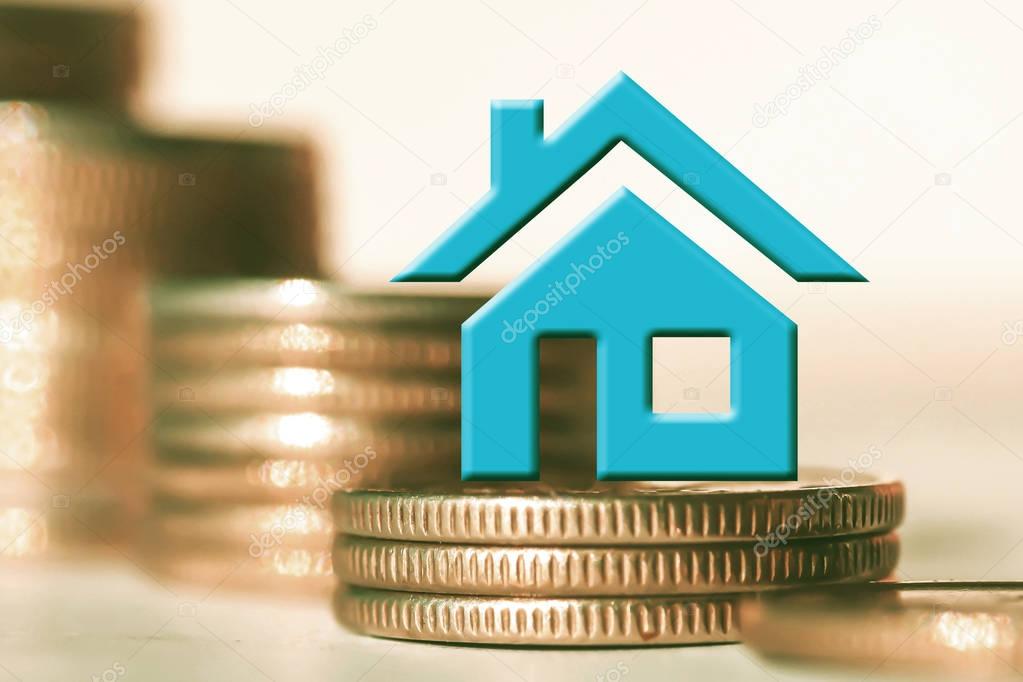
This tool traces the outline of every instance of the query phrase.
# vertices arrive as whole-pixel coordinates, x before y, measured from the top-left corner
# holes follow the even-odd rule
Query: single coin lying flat
[[[1023,582],[936,582],[900,582],[841,586],[828,589],[766,594],[759,600],[743,604],[741,615],[745,642],[761,654],[866,666],[872,670],[882,665],[942,671],[944,675],[979,677],[1007,674],[1015,678],[1023,667]]]

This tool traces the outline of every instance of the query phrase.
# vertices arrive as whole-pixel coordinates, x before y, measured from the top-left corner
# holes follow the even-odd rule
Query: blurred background
[[[910,524],[931,521],[944,532],[993,533],[970,509],[973,489],[981,488],[989,513],[1011,514],[1023,469],[1023,431],[1018,426],[1018,384],[1023,372],[1023,268],[1023,215],[1013,186],[1023,137],[1023,92],[1009,85],[1023,61],[1023,12],[1012,2],[927,3],[917,0],[847,4],[739,2],[450,2],[438,7],[402,2],[223,2],[149,0],[140,7],[151,15],[155,34],[141,108],[151,121],[218,121],[242,137],[256,133],[247,123],[305,131],[321,146],[327,231],[324,266],[359,281],[385,283],[465,211],[489,186],[489,99],[544,98],[546,130],[554,130],[620,69],[628,73],[866,276],[870,284],[800,285],[626,148],[619,147],[471,275],[468,282],[499,286],[520,272],[620,186],[626,185],[799,324],[800,461],[840,465],[875,446],[885,453],[876,464],[909,480]],[[943,557],[952,572],[979,576],[1023,537],[991,538],[990,548]],[[347,50],[297,94],[286,87],[340,42]],[[919,571],[910,534],[903,568]],[[715,372],[692,383],[712,392]]]
[[[798,284],[627,148],[617,148],[469,277],[468,291],[491,291],[510,281],[621,185],[627,186],[799,324],[799,461],[896,473],[907,483],[909,506],[899,575],[905,578],[1015,579],[1023,568],[1023,529],[1017,520],[1023,446],[1018,397],[1023,358],[1023,212],[1015,194],[1023,136],[1023,91],[1013,86],[1023,63],[1023,9],[1007,0],[940,3],[906,0],[845,4],[748,0],[710,3],[633,0],[626,2],[377,1],[146,0],[136,3],[77,3],[117,7],[139,25],[140,73],[124,105],[137,125],[166,139],[146,141],[155,158],[172,159],[147,179],[182,191],[167,206],[187,206],[187,192],[218,177],[213,153],[190,154],[180,140],[209,136],[239,144],[298,144],[285,177],[309,177],[315,188],[289,216],[314,215],[287,228],[316,249],[271,248],[265,261],[231,262],[233,240],[214,249],[181,235],[160,249],[163,277],[221,274],[256,276],[317,275],[381,287],[467,209],[489,185],[489,99],[543,98],[547,132],[555,129],[618,71],[625,71],[865,275],[868,284]],[[2,573],[4,610],[20,615],[0,638],[0,674],[14,679],[125,678],[179,679],[162,667],[183,664],[195,678],[284,679],[300,674],[388,680],[429,659],[439,677],[473,668],[497,679],[538,679],[561,670],[598,678],[624,662],[637,680],[684,665],[750,679],[801,679],[798,670],[764,670],[736,648],[548,655],[464,650],[447,657],[428,647],[345,638],[324,613],[310,621],[304,608],[177,594],[136,563],[120,573],[9,568]],[[662,403],[720,401],[724,367],[665,354],[672,371],[655,369]],[[139,349],[125,305],[98,296],[92,312],[114,336],[96,331],[106,356],[128,360]],[[140,414],[112,429],[121,443],[148,443],[152,422]],[[82,53],[101,54],[119,35],[115,27],[82,40]],[[92,377],[75,389],[83,406],[115,380]],[[205,665],[181,660],[185,640],[198,644]],[[258,201],[266,184],[235,188],[234,196]],[[110,486],[132,498],[133,473]],[[117,282],[143,277],[128,266]],[[50,580],[26,582],[24,570]]]

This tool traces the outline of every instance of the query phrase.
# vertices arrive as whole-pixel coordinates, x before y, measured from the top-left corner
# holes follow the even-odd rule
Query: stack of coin
[[[152,470],[153,512],[149,538],[154,569],[176,577],[229,586],[306,591],[328,590],[332,584],[330,547],[333,531],[328,507],[331,494],[342,489],[417,480],[427,474],[458,478],[460,431],[460,325],[484,302],[483,298],[372,291],[331,283],[293,279],[173,283],[155,287],[152,299],[154,362],[161,372],[154,380],[155,464]],[[571,449],[572,356],[564,353],[544,358],[554,380],[541,395],[541,410],[553,433],[544,444]]]
[[[356,631],[386,637],[483,644],[585,646],[688,644],[737,641],[739,635],[738,602],[745,595],[778,588],[876,579],[889,575],[897,563],[899,544],[894,531],[903,516],[903,488],[897,481],[860,477],[846,484],[838,471],[805,472],[798,483],[610,483],[578,488],[565,484],[459,484],[339,492],[332,501],[337,532],[332,558],[340,583],[335,596],[335,614],[342,624]]]
[[[5,37],[0,44],[0,393],[0,412],[6,441],[0,453],[0,557],[22,557],[57,552],[80,540],[100,546],[121,536],[119,504],[124,487],[109,484],[108,475],[127,462],[106,427],[118,418],[101,389],[114,376],[104,358],[117,356],[141,366],[144,358],[124,342],[128,328],[139,326],[132,300],[140,289],[142,229],[155,200],[156,170],[137,153],[140,134],[126,113],[138,66],[136,21],[130,11],[3,6],[0,11]]]

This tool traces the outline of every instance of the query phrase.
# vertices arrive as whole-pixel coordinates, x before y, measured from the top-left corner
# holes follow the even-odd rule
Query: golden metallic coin
[[[154,360],[162,366],[184,366],[218,368],[224,365],[233,366],[244,364],[287,366],[328,367],[334,369],[413,369],[421,371],[459,372],[460,364],[459,326],[453,323],[447,333],[382,332],[364,328],[337,327],[309,320],[281,324],[257,322],[244,322],[226,325],[213,323],[176,332],[168,331],[155,336],[153,352]]]
[[[461,401],[460,383],[457,376],[430,378],[404,375],[367,375],[307,367],[269,367],[184,375],[173,382],[158,382],[154,388],[156,409],[166,408],[174,414],[211,413],[254,410],[280,412],[317,412],[332,415],[371,415],[437,417],[459,415]],[[543,387],[540,391],[541,409],[553,413],[568,413],[577,400],[577,395],[568,387]]]
[[[67,489],[51,488],[28,476],[9,476],[4,474],[0,476],[0,561],[9,560],[50,559],[99,554],[110,556],[112,546],[122,539],[123,511],[106,494],[74,493],[76,486]]]
[[[276,413],[245,412],[212,416],[204,414],[166,415],[158,418],[154,431],[155,447],[161,459],[178,462],[243,462],[258,459],[329,460],[341,463],[362,453],[374,459],[402,458],[407,462],[426,458],[451,457],[460,450],[460,427],[458,417],[454,416],[427,421],[397,418],[376,419],[326,415],[314,412]],[[363,462],[360,468],[365,468],[370,462]]]
[[[178,545],[163,547],[146,555],[146,565],[158,577],[218,590],[242,591],[263,594],[271,593],[321,597],[329,594],[334,583],[329,550],[321,550],[278,546],[267,548],[257,556],[250,555],[246,550],[218,552]]]
[[[329,546],[333,533],[333,524],[329,514],[322,508],[307,503],[258,505],[200,504],[192,505],[162,502],[158,498],[149,520],[149,532],[182,544],[191,543],[197,546],[240,547],[249,548],[254,556],[263,550],[277,546],[311,548],[321,550]]]
[[[186,323],[176,320],[163,323],[157,318],[153,342],[152,357],[159,366],[173,370],[181,368],[206,368],[210,370],[251,365],[322,367],[349,371],[372,370],[414,370],[433,373],[458,373],[460,369],[460,323],[452,321],[447,329],[408,330],[360,325],[356,327],[326,323],[312,319],[284,323],[210,318]],[[586,363],[587,357],[574,348],[541,346],[539,357],[544,380],[562,380],[575,377]]]
[[[290,458],[264,457],[251,450],[248,457],[224,455],[215,451],[183,453],[161,451],[147,478],[151,491],[159,496],[197,502],[270,503],[301,503],[329,507],[331,497],[336,491],[398,484],[412,485],[425,478],[433,481],[439,475],[455,481],[460,476],[457,449],[414,456],[398,453],[382,457],[368,447],[354,455],[329,458]],[[576,481],[586,475],[571,456],[552,452],[547,458],[576,476]]]
[[[194,455],[180,460],[172,453],[160,453],[159,460],[148,472],[147,479],[151,492],[164,498],[195,502],[310,504],[329,508],[331,498],[337,491],[393,485],[414,485],[420,480],[436,480],[437,475],[457,481],[460,467],[456,451],[412,458],[400,454],[390,457],[372,456],[372,450],[367,448],[363,453],[334,459],[297,459],[254,456],[246,459],[218,456],[216,452],[205,453],[205,461]],[[549,475],[560,480],[579,480],[588,474],[575,464],[576,458],[552,452],[548,459],[561,467]]]
[[[442,415],[459,413],[460,397],[457,378],[448,378],[443,381],[430,381],[413,377],[403,378],[368,377],[311,367],[278,367],[274,368],[252,368],[229,372],[215,372],[210,375],[196,374],[182,376],[176,382],[158,383],[154,388],[154,398],[158,407],[166,407],[178,413],[257,410],[283,412],[309,411],[330,414],[403,414]]]
[[[50,550],[53,539],[53,515],[51,509],[20,506],[9,506],[5,504],[0,510],[0,560],[32,558],[45,554]]]
[[[297,503],[326,505],[332,494],[351,485],[357,478],[348,469],[322,461],[308,460],[264,459],[241,464],[176,464],[162,463],[151,470],[147,479],[152,493],[163,498],[197,502],[247,503]]]
[[[798,482],[703,482],[597,483],[585,489],[560,488],[540,483],[460,483],[395,490],[362,490],[339,493],[332,502],[338,532],[377,538],[409,541],[525,545],[622,545],[720,541],[753,541],[770,550],[794,538],[815,538],[854,534],[892,531],[903,519],[904,489],[899,481],[859,474],[851,482],[844,471],[815,469],[802,471]]]
[[[741,614],[745,642],[761,654],[866,666],[875,671],[881,665],[942,672],[944,679],[978,678],[993,675],[1018,675],[1023,663],[1023,582],[937,582],[878,583],[767,595],[761,600],[743,605]]]
[[[159,416],[153,429],[153,445],[159,459],[166,462],[203,464],[248,462],[253,463],[272,460],[326,460],[337,464],[364,455],[374,461],[358,464],[359,468],[388,469],[406,465],[410,462],[456,460],[461,447],[460,424],[456,414],[434,419],[345,417],[309,412],[274,413],[256,412],[231,414],[168,414]],[[571,419],[542,414],[540,442],[544,452],[570,453],[580,451],[581,427]]]
[[[895,534],[801,541],[760,552],[750,543],[722,543],[695,545],[620,547],[514,547],[398,542],[339,535],[333,548],[334,571],[343,582],[370,588],[433,593],[523,596],[632,596],[713,593],[726,593],[796,585],[873,579],[888,576],[897,564],[900,543]]]
[[[513,598],[445,595],[388,591],[341,586],[335,594],[334,609],[338,621],[345,627],[364,634],[391,638],[490,645],[571,646],[589,647],[635,645],[647,646],[733,642],[739,639],[736,595],[615,598]]]
[[[170,324],[175,320],[193,323],[206,317],[220,321],[243,319],[272,321],[278,323],[319,321],[325,323],[353,325],[359,327],[367,324],[417,328],[434,327],[451,329],[453,322],[456,328],[486,302],[486,297],[430,295],[430,287],[402,284],[401,293],[348,286],[340,283],[303,279],[268,280],[207,281],[191,280],[156,286],[152,294],[152,307],[159,326]]]

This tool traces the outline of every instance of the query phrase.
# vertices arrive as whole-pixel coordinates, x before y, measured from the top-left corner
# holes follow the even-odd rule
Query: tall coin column
[[[460,462],[460,326],[486,299],[432,296],[414,291],[371,290],[332,283],[291,279],[164,285],[154,291],[154,357],[170,378],[155,381],[157,462],[152,473],[154,501],[151,533],[155,570],[205,585],[326,594],[333,583],[330,546],[334,532],[328,504],[334,492],[458,478]],[[574,376],[571,355],[561,354],[544,358],[555,380],[545,386],[538,401],[543,423],[552,425],[544,443],[554,457],[565,456],[579,440],[571,415],[577,396],[569,379]]]
[[[157,414],[150,557],[156,570],[171,577],[203,584],[267,591],[327,593],[332,582],[329,545],[333,534],[328,502],[333,492],[359,485],[381,485],[395,478],[417,478],[424,470],[456,473],[459,442],[459,324],[483,302],[479,299],[384,295],[306,279],[164,284],[153,291],[154,360],[167,372],[154,382],[154,403]]]
[[[131,12],[0,6],[0,22],[6,33],[0,47],[0,407],[4,443],[0,450],[0,557],[11,558],[60,553],[72,546],[104,547],[123,540],[139,487],[128,472],[138,473],[138,459],[126,453],[138,430],[123,439],[116,435],[132,418],[120,410],[142,398],[126,381],[113,392],[110,383],[144,366],[144,351],[126,340],[144,324],[135,303],[143,279],[142,248],[157,193],[157,173],[140,152],[140,137],[126,113],[138,66],[138,28]]]

